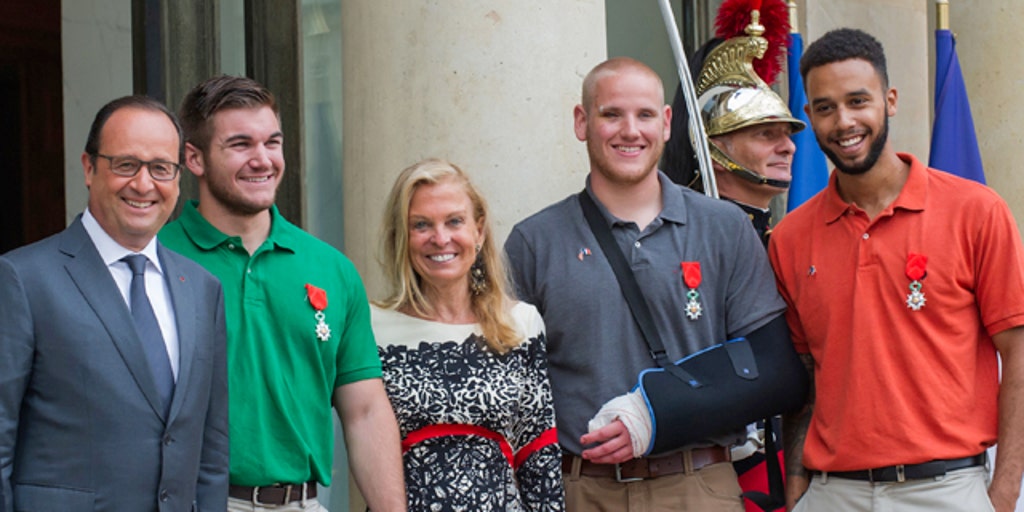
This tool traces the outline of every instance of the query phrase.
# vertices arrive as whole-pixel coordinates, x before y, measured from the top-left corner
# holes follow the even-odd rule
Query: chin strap
[[[714,144],[709,144],[709,147],[712,159],[739,177],[745,180],[756,184],[767,185],[777,188],[784,189],[788,189],[790,185],[790,180],[781,180],[769,178],[748,169],[738,164],[729,157],[719,148]]]

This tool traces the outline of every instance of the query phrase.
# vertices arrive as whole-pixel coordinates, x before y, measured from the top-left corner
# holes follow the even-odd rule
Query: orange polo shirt
[[[1005,202],[992,189],[927,167],[910,154],[898,155],[912,166],[906,183],[898,198],[872,221],[859,207],[845,203],[837,192],[835,174],[826,189],[786,216],[773,232],[769,253],[781,294],[789,306],[786,315],[797,351],[811,354],[815,360],[816,402],[804,447],[804,465],[811,469],[826,471],[855,470],[975,455],[996,442],[998,377],[996,354],[991,335],[1024,324],[1024,255],[1017,226]],[[926,276],[919,282],[926,301],[918,311],[908,306],[911,282],[906,269],[910,253],[927,255]]]

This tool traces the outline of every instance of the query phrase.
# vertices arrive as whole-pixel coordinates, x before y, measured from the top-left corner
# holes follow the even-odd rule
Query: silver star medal
[[[908,308],[914,311],[918,311],[925,306],[926,298],[924,294],[921,290],[922,286],[920,282],[915,279],[909,286],[911,292],[908,294],[906,302]]]
[[[325,317],[324,313],[321,311],[316,311],[315,317],[318,322],[316,326],[316,334],[318,338],[322,341],[328,341],[331,335],[331,331],[329,325],[324,321]]]
[[[695,290],[691,289],[687,294],[688,302],[686,303],[685,310],[687,317],[691,320],[698,320],[702,314],[702,307],[698,299],[700,294]]]

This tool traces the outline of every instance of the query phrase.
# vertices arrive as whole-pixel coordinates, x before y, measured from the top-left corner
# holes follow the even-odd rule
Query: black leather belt
[[[813,472],[822,476],[873,482],[902,482],[907,480],[924,479],[942,476],[951,471],[984,465],[987,461],[986,452],[979,455],[957,459],[939,460],[916,464],[900,465],[854,471],[822,472]]]
[[[229,485],[229,497],[249,501],[255,504],[283,505],[291,502],[314,498],[317,496],[317,483],[312,481],[302,484],[281,484],[270,486],[257,487]]]

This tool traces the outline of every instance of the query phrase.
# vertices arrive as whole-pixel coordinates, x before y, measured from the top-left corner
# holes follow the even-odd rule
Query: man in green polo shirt
[[[180,115],[187,140],[185,164],[199,180],[199,200],[186,203],[180,217],[160,231],[161,242],[198,262],[221,280],[224,289],[228,337],[230,468],[229,511],[278,510],[326,510],[315,500],[317,484],[330,485],[333,447],[332,403],[344,427],[352,474],[373,511],[406,511],[399,432],[381,380],[381,369],[369,321],[369,310],[364,287],[352,263],[343,254],[285,220],[274,205],[276,191],[284,172],[283,141],[275,98],[265,87],[248,78],[218,76],[197,85],[184,99]]]

